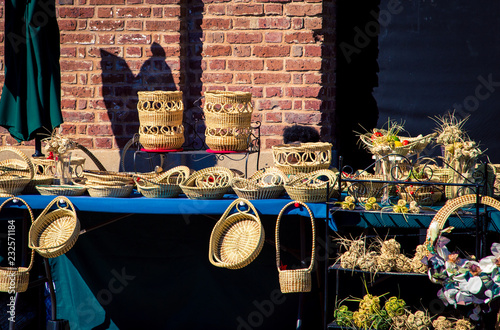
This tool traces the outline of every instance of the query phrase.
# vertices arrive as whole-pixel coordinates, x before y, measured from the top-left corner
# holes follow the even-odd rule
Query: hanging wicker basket
[[[253,205],[246,199],[238,198],[231,203],[213,229],[211,234],[209,246],[209,260],[214,266],[231,269],[239,269],[248,265],[258,256],[262,249],[265,238],[265,233],[257,211]],[[229,214],[234,208],[238,212]]]
[[[42,256],[46,258],[55,258],[65,253],[71,249],[76,242],[80,232],[80,224],[74,206],[68,198],[63,196],[58,196],[52,200],[42,212],[31,226],[29,233],[29,247],[37,251]],[[50,210],[55,204],[57,209]]]
[[[180,149],[185,140],[184,136],[183,117],[184,106],[182,101],[183,95],[181,91],[140,91],[138,94],[138,101],[137,106],[140,124],[139,131],[139,141],[144,148],[152,150],[165,149]]]
[[[134,176],[134,180],[136,183],[137,189],[139,193],[148,198],[173,198],[178,196],[183,190],[179,187],[190,177],[190,169],[186,166],[177,166],[155,177],[151,178],[144,177],[140,175]]]
[[[305,203],[298,201],[292,201],[284,206],[280,212],[277,219],[275,232],[276,252],[276,259],[281,291],[283,293],[310,292],[312,287],[311,273],[314,266],[315,252],[315,223],[313,215],[310,209]],[[308,268],[294,269],[282,269],[281,265],[280,250],[280,242],[279,238],[280,230],[280,223],[286,209],[296,204],[298,204],[305,208],[308,212],[311,220],[312,232],[312,238],[311,261]]]
[[[248,148],[251,131],[251,121],[253,109],[251,101],[252,94],[248,92],[208,91],[207,91],[204,94],[205,99],[203,111],[204,112],[206,129],[205,132],[205,142],[210,149],[216,151],[243,151]]]
[[[33,267],[34,259],[34,252],[32,249],[28,267],[0,267],[0,292],[6,292],[10,293],[17,292],[23,292],[27,290],[29,282],[29,273]],[[22,203],[26,206],[30,216],[31,222],[33,222],[34,218],[33,213],[31,208],[25,201],[20,198],[15,198],[11,197],[11,198],[5,200],[0,206],[0,210],[9,202],[16,200]]]
[[[232,171],[224,167],[210,167],[194,172],[185,183],[180,185],[183,192],[190,199],[221,199],[229,191],[234,175]]]
[[[321,142],[311,142],[307,143],[300,143],[277,145],[272,147],[274,165],[287,175],[292,174],[307,173],[322,169],[327,169],[331,166],[332,148],[332,144]]]

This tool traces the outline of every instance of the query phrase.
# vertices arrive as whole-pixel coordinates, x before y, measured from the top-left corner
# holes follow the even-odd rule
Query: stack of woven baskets
[[[18,148],[5,146],[0,148],[0,155],[6,158],[0,162],[0,197],[8,197],[20,194],[30,183],[34,176],[34,168],[32,163],[28,157]],[[15,157],[11,158],[13,154]]]
[[[139,98],[137,106],[140,124],[139,131],[139,141],[144,148],[150,150],[173,150],[181,148],[184,141],[183,112],[184,108],[182,98],[182,92],[178,91],[142,91],[137,93]]]
[[[251,131],[251,120],[253,109],[251,101],[251,93],[245,92],[211,91],[205,93],[204,114],[206,127],[205,136],[206,138],[205,143],[212,151],[243,151],[248,148]]]
[[[129,197],[134,187],[134,182],[132,174],[109,171],[100,171],[84,170],[84,176],[86,179],[85,185],[90,196],[93,197]]]

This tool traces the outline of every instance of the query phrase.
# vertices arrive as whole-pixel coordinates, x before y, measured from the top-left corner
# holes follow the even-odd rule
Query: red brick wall
[[[90,149],[116,149],[122,147],[138,129],[136,105],[138,90],[182,90],[185,97],[185,121],[193,124],[193,114],[201,112],[200,98],[206,90],[251,91],[255,107],[254,119],[262,122],[261,132],[265,149],[280,142],[283,128],[294,123],[312,125],[322,132],[324,139],[331,140],[331,120],[334,104],[334,61],[333,40],[334,22],[331,1],[310,0],[291,2],[279,0],[275,1],[173,0],[59,0],[57,7],[61,46],[62,108],[64,120],[63,131]],[[14,143],[7,133],[1,131],[2,143]],[[192,138],[193,128],[187,125],[188,142]],[[1,41],[3,41],[3,9],[0,13],[2,30]],[[3,80],[3,47],[0,59]],[[199,131],[203,134],[203,126],[198,126]]]

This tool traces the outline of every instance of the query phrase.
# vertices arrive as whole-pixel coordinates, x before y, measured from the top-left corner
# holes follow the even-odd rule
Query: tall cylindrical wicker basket
[[[205,94],[204,112],[206,128],[205,135],[205,142],[210,149],[216,151],[243,151],[247,149],[251,132],[251,120],[253,109],[251,101],[252,94],[248,92],[208,91]]]
[[[138,101],[137,106],[140,124],[139,131],[139,142],[145,149],[158,150],[169,150],[181,148],[185,140],[184,138],[183,115],[184,107],[182,97],[182,92],[178,91],[138,91]]]

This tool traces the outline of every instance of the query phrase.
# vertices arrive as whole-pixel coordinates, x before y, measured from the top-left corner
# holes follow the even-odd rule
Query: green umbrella
[[[60,107],[61,101],[59,55],[60,57],[59,30],[55,13],[55,0],[5,0],[5,51],[4,55],[5,67],[5,80],[0,101],[0,125],[8,129],[11,135],[18,141],[27,141],[36,137],[40,133],[50,134],[54,128],[60,125],[63,121]]]

